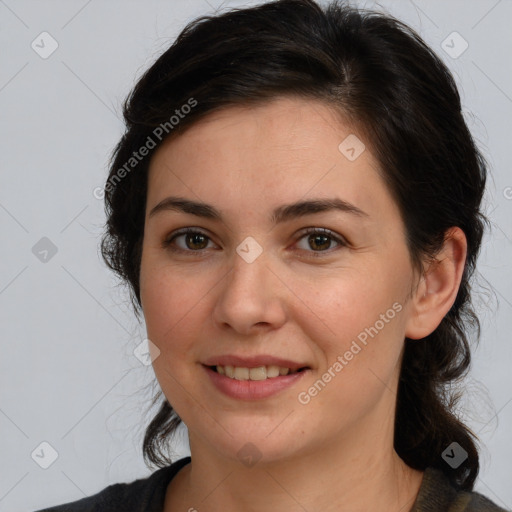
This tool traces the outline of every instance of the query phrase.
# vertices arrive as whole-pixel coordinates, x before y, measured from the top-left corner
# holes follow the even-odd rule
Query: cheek
[[[392,389],[403,345],[406,308],[405,300],[408,281],[407,276],[391,266],[384,268],[382,263],[376,262],[366,268],[372,271],[362,272],[353,270],[333,281],[328,294],[315,294],[312,300],[316,300],[316,304],[310,306],[329,327],[328,335],[316,338],[322,365],[319,369],[320,380],[332,382],[327,392],[318,394],[318,406],[341,404],[349,410],[356,410],[371,406],[386,389]]]
[[[342,335],[341,339],[353,338],[376,324],[380,331],[389,331],[390,324],[397,324],[396,320],[400,314],[399,309],[403,310],[405,283],[403,276],[399,279],[384,270],[378,271],[375,266],[372,273],[351,272],[331,282],[327,294],[315,294],[312,300],[317,301],[311,308],[320,313],[319,315],[336,335]],[[383,329],[382,322],[387,326]],[[383,314],[385,319],[380,319]]]
[[[141,267],[141,298],[148,339],[158,347],[158,355],[153,361],[153,369],[166,397],[174,405],[180,405],[183,399],[180,384],[191,380],[187,375],[194,367],[184,363],[190,359],[193,352],[194,338],[198,337],[195,330],[199,324],[197,316],[201,296],[197,292],[194,288],[186,285],[175,270],[153,267],[150,271]],[[180,409],[185,408],[193,404],[184,404]]]
[[[332,293],[322,302],[321,317],[334,333],[316,339],[318,359],[321,363],[315,376],[302,390],[307,396],[301,395],[303,400],[309,397],[327,421],[335,425],[340,425],[339,411],[351,411],[352,419],[370,412],[380,399],[395,387],[394,380],[398,373],[398,365],[403,344],[403,318],[405,310],[399,290],[393,287],[393,281],[386,286],[365,279],[352,281],[338,282],[338,290]]]
[[[165,340],[177,329],[183,328],[179,325],[186,317],[188,312],[192,309],[194,302],[197,302],[197,294],[192,286],[188,286],[173,269],[151,264],[143,260],[141,266],[141,299],[144,316],[149,338],[163,350],[165,345]]]
[[[151,265],[143,260],[141,267],[141,300],[148,338],[159,347],[162,357],[155,361],[160,367],[164,364],[171,368],[184,359],[191,359],[198,349],[197,343],[205,338],[205,333],[211,324],[211,312],[207,305],[211,299],[209,294],[214,292],[214,287],[219,283],[219,277],[212,272],[198,272],[197,268],[184,269],[162,262],[155,258],[155,264]]]

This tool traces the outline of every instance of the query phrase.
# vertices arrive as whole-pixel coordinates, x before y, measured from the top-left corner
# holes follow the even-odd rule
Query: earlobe
[[[449,311],[455,301],[459,288],[465,265],[467,250],[467,242],[464,232],[458,227],[453,227],[446,231],[444,245],[433,261],[425,271],[415,291],[411,302],[410,315],[407,321],[405,336],[411,339],[421,339],[432,333],[438,326]]]

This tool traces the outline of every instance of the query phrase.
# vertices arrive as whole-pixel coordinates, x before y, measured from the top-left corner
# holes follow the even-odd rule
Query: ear
[[[445,232],[445,240],[442,248],[436,256],[435,260],[426,270],[414,292],[411,303],[410,315],[406,324],[405,336],[411,339],[421,339],[432,333],[439,325],[454,303],[458,292],[465,265],[467,250],[467,242],[464,232],[458,227],[453,227]]]

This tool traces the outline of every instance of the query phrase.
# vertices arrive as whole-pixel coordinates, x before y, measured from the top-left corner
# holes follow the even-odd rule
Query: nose
[[[230,329],[241,335],[251,336],[265,330],[277,329],[283,325],[286,319],[285,301],[287,288],[283,284],[275,270],[271,269],[269,260],[264,251],[254,261],[246,260],[237,253],[234,254],[232,267],[218,286],[219,294],[214,309],[213,318],[218,327],[225,330]]]

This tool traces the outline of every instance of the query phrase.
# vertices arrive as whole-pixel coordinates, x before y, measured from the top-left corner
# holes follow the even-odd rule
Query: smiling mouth
[[[249,368],[247,367],[237,367],[229,365],[217,365],[215,366],[209,366],[209,368],[219,374],[232,379],[237,380],[245,381],[249,380],[254,381],[260,381],[302,372],[309,369],[308,367],[304,367],[293,370],[289,368],[272,365],[266,366],[261,366]]]

